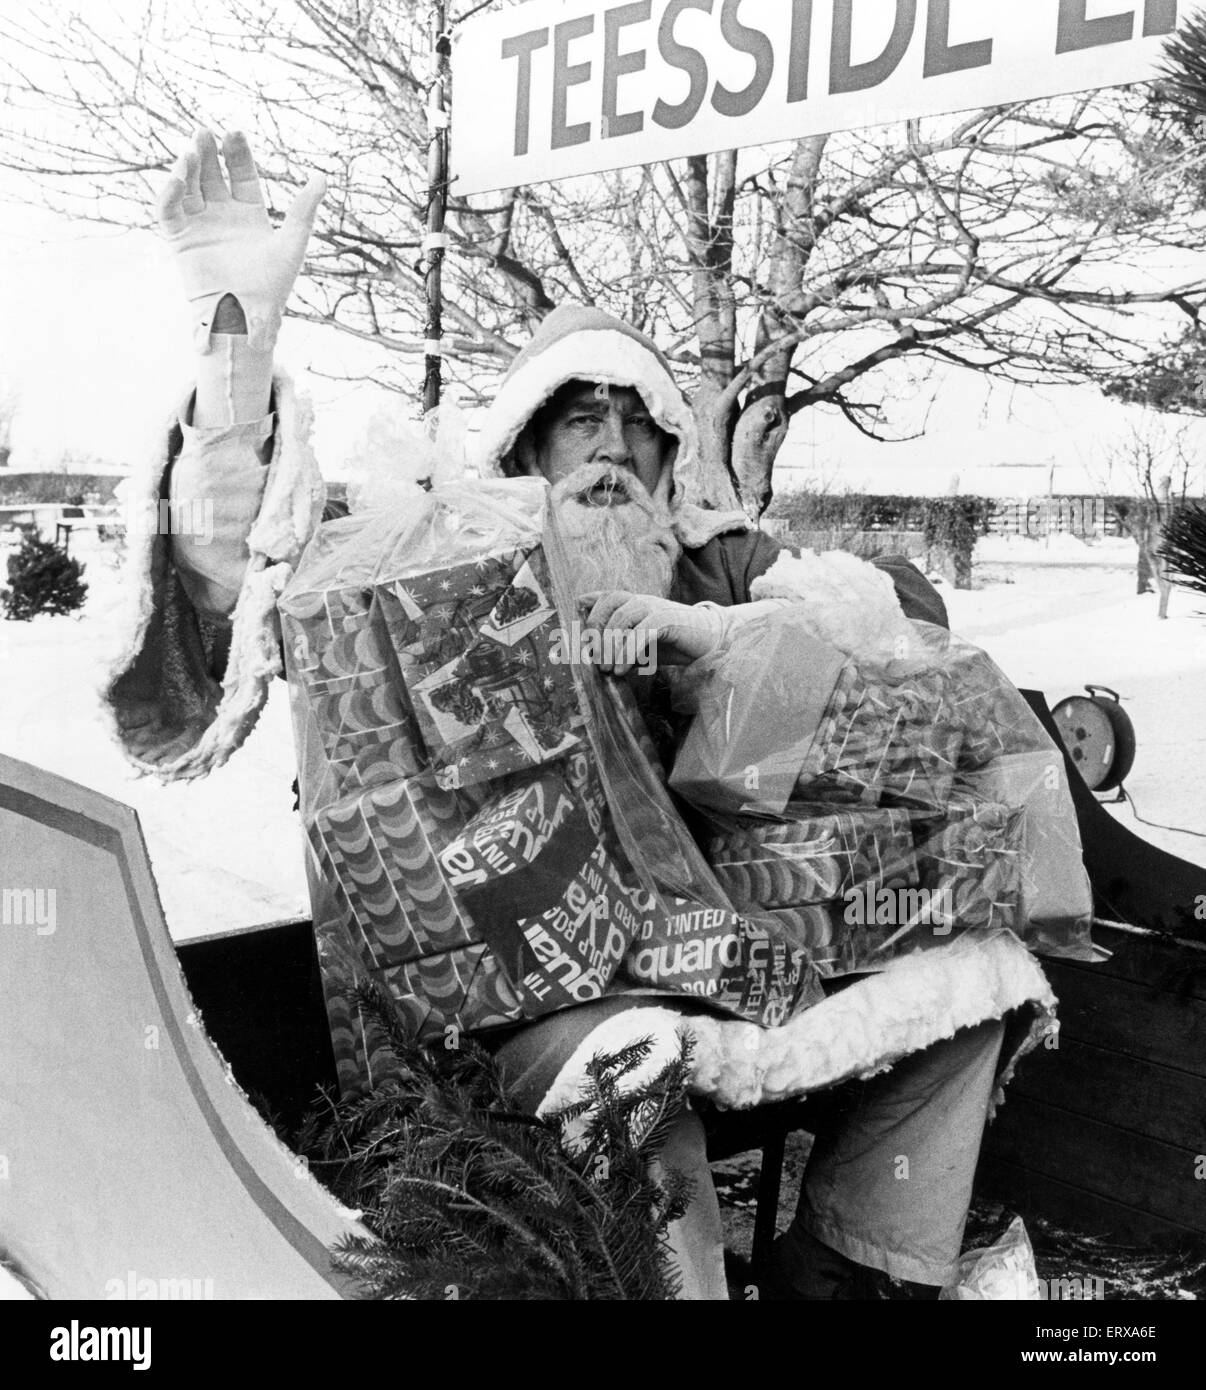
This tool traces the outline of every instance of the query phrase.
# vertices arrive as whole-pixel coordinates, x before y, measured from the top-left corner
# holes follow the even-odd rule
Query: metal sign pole
[[[426,309],[425,336],[424,413],[439,406],[441,396],[442,322],[442,269],[447,240],[445,229],[448,183],[448,95],[451,43],[447,22],[447,0],[434,0],[431,12],[431,51],[435,65],[435,73],[428,100],[427,115],[429,134],[428,157],[428,209],[426,234],[424,240]]]

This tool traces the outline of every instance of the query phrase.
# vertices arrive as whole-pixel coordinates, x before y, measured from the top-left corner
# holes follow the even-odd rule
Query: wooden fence
[[[1084,495],[1040,497],[1023,500],[1003,499],[994,505],[989,525],[992,534],[1043,538],[1050,535],[1066,534],[1085,539],[1107,536],[1114,537],[1124,534],[1117,517],[1107,498],[1101,496]]]

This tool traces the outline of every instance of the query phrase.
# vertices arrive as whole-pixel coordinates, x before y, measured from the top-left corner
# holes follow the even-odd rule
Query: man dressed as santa
[[[1023,945],[1005,932],[988,940],[958,939],[873,975],[848,978],[829,997],[779,1028],[762,1029],[644,996],[607,998],[526,1023],[493,1042],[518,1102],[538,1113],[571,1098],[585,1058],[636,1037],[654,1038],[653,1066],[676,1048],[680,1027],[693,1035],[693,1092],[743,1107],[823,1089],[831,1102],[805,1171],[796,1218],[777,1243],[767,1294],[808,1299],[936,1295],[956,1269],[983,1129],[1002,1073],[1006,1020],[1053,1003],[1045,977]],[[212,502],[212,535],[144,534],[130,549],[130,629],[106,693],[120,740],[134,765],[167,781],[199,777],[226,761],[250,731],[281,668],[275,603],[324,513],[324,489],[307,441],[307,421],[286,377],[273,369],[273,346],[324,187],[320,178],[307,183],[278,231],[269,222],[247,139],[199,132],[161,193],[160,230],[176,255],[194,313],[197,380],[145,482],[147,500]],[[696,424],[666,359],[644,334],[592,307],[564,306],[548,316],[506,374],[478,436],[483,475],[539,475],[550,483],[588,628],[615,633],[641,631],[655,641],[659,663],[688,664],[715,652],[740,624],[771,606],[796,603],[811,613],[817,633],[847,652],[876,641],[908,617],[947,626],[943,601],[908,561],[793,554],[737,515],[706,511],[684,502],[682,484],[696,463]],[[685,1109],[662,1160],[696,1177],[690,1209],[672,1232],[687,1297],[726,1298],[719,1212],[707,1171],[702,1124]],[[615,677],[631,666],[619,642],[600,646]]]

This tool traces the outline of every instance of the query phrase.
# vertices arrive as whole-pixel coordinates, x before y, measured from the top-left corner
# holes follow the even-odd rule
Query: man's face
[[[528,462],[554,485],[585,465],[607,465],[630,472],[637,477],[651,496],[658,493],[659,483],[667,479],[676,441],[656,424],[636,389],[573,381],[560,389],[540,412],[531,431]]]

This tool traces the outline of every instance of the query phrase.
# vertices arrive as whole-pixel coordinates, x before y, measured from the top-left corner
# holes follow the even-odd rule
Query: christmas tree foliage
[[[1206,506],[1196,503],[1185,503],[1176,508],[1165,525],[1159,552],[1176,581],[1200,592],[1206,592]]]
[[[5,618],[24,621],[43,613],[66,614],[78,610],[84,603],[88,588],[82,581],[83,567],[79,561],[71,558],[64,549],[35,535],[27,535],[16,553],[9,557],[7,568],[9,587],[0,592]]]
[[[363,993],[360,1003],[381,1025],[396,1063],[395,1073],[367,1097],[337,1105],[325,1122],[312,1116],[295,1143],[319,1177],[348,1206],[360,1209],[377,1239],[347,1238],[334,1251],[335,1267],[357,1279],[366,1297],[481,1300],[665,1300],[677,1295],[677,1279],[666,1246],[666,1226],[685,1211],[689,1182],[672,1172],[659,1183],[649,1171],[682,1104],[688,1065],[687,1049],[651,1079],[624,1092],[622,1083],[647,1057],[650,1045],[643,1041],[592,1062],[581,1102],[545,1120],[516,1111],[491,1056],[467,1038],[443,1055],[418,1046],[405,1034],[391,1007],[375,994]]]

